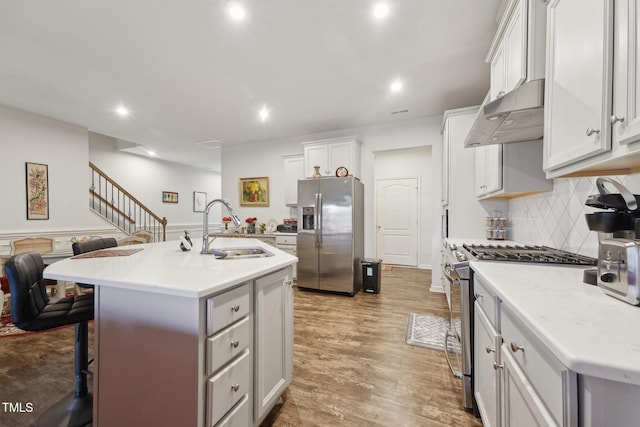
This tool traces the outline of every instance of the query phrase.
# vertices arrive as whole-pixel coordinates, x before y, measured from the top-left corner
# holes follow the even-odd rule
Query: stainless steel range
[[[450,329],[445,339],[445,355],[453,375],[462,379],[463,387],[463,407],[470,412],[477,412],[473,396],[473,341],[474,297],[473,272],[469,266],[469,261],[474,260],[497,262],[520,262],[542,264],[560,264],[589,267],[597,265],[596,259],[573,253],[544,246],[535,246],[512,244],[465,244],[457,245],[450,242],[444,251],[443,273],[446,278],[444,285],[451,316]],[[458,340],[461,348],[461,354],[449,352],[447,344],[450,339]]]

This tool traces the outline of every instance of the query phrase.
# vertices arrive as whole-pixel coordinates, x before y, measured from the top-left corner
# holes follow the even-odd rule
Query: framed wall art
[[[178,193],[176,192],[163,191],[162,194],[162,202],[165,203],[178,203]]]
[[[254,178],[240,178],[239,183],[239,198],[241,206],[269,206],[269,177],[256,177]]]
[[[48,169],[48,165],[26,162],[26,186],[27,208],[27,220],[49,220],[49,196]]]
[[[207,204],[207,193],[194,191],[193,194],[193,211],[196,212],[204,212]]]

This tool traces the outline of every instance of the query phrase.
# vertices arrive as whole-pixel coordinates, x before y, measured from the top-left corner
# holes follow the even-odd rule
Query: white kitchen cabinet
[[[510,0],[506,7],[486,60],[490,65],[490,102],[511,91],[526,81],[544,78],[545,67],[546,5],[539,0]]]
[[[339,138],[317,141],[304,142],[304,176],[307,178],[312,178],[315,171],[314,166],[320,166],[319,170],[322,176],[334,176],[337,168],[343,166],[347,168],[349,174],[358,178],[360,177],[360,150],[361,142],[354,136]]]
[[[268,413],[282,393],[291,382],[293,369],[293,301],[291,269],[287,268],[255,280],[255,341],[254,345],[255,359],[255,384],[254,403],[256,426],[260,423]]]
[[[493,193],[502,189],[502,146],[496,144],[476,147],[476,168],[475,172],[476,196],[481,197]]]
[[[499,40],[495,48],[490,54],[489,60],[491,67],[491,101],[499,98],[525,81],[526,77],[527,49],[526,45],[527,35],[527,6],[528,0],[511,1],[504,15],[504,31],[500,33]]]
[[[292,233],[285,233],[281,234],[277,234],[275,238],[275,246],[279,249],[284,251],[294,256],[297,256],[297,235]],[[297,278],[297,263],[292,265],[292,276],[295,281]]]
[[[543,146],[539,140],[515,143],[497,144],[475,147],[476,162],[475,179],[476,196],[481,199],[500,198],[511,198],[541,192],[551,191],[553,185],[552,180],[547,179],[542,168]]]
[[[474,394],[484,427],[495,427],[500,426],[500,385],[501,373],[499,368],[500,360],[501,337],[483,310],[481,305],[476,300],[474,314],[474,367],[473,371],[475,388]]]
[[[634,0],[625,0],[614,2],[610,0],[552,0],[549,5],[548,72],[546,87],[545,128],[545,170],[549,177],[567,176],[572,174],[595,175],[610,173],[622,174],[633,172],[640,160],[640,109],[640,95],[637,90],[640,77],[636,69],[639,43],[637,38],[638,6]]]
[[[305,178],[304,171],[304,155],[291,155],[289,156],[283,156],[284,178],[284,185],[285,205],[290,206],[297,206],[297,200],[298,180]]]
[[[504,425],[531,425],[578,426],[577,407],[577,376],[562,365],[533,334],[520,324],[515,313],[510,310],[508,305],[502,303],[501,308],[502,361],[503,369],[503,394],[502,405]]]

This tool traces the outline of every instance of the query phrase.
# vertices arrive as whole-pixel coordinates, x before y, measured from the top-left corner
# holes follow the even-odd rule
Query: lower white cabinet
[[[474,353],[474,381],[475,386],[474,395],[483,423],[484,427],[500,427],[500,413],[499,409],[500,397],[500,353],[501,337],[481,308],[480,304],[476,301],[474,315],[474,338],[475,342]]]
[[[297,236],[294,234],[284,233],[286,234],[276,235],[275,240],[275,246],[280,249],[294,256],[297,256],[297,249],[296,245],[297,241]],[[295,281],[297,278],[297,263],[292,266],[292,277]]]
[[[223,425],[230,426],[259,425],[266,416],[291,381],[293,368],[293,301],[291,268],[288,267],[249,282],[239,287],[207,299],[207,336],[205,344],[206,408],[206,427]]]
[[[293,301],[292,282],[290,269],[288,268],[255,280],[255,350],[254,385],[255,415],[256,425],[261,422],[291,381],[293,369]]]

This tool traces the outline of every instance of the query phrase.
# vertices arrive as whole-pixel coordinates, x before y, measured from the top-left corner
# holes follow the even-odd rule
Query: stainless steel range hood
[[[470,147],[491,144],[498,144],[536,140],[542,138],[543,134],[544,108],[544,79],[528,81],[502,97],[481,106],[470,131],[465,141],[465,147]]]

